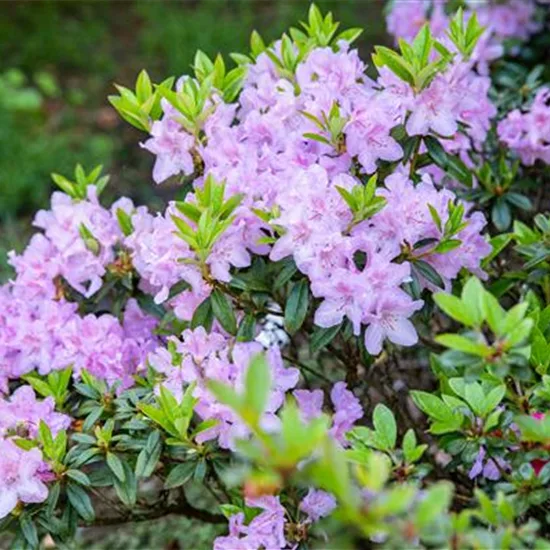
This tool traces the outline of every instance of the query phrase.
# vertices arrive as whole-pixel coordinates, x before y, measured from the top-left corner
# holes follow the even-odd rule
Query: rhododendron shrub
[[[0,288],[0,530],[10,532],[13,547],[38,548],[46,535],[63,547],[71,544],[80,526],[148,521],[173,513],[222,526],[212,545],[216,550],[363,547],[543,548],[550,531],[546,511],[550,496],[550,375],[550,219],[544,215],[550,109],[544,67],[517,63],[544,27],[544,11],[534,3],[509,1],[492,4],[441,2],[393,2],[387,21],[399,49],[375,46],[370,67],[353,46],[360,29],[341,30],[331,17],[312,5],[306,22],[269,44],[254,31],[247,54],[231,54],[232,62],[197,52],[192,74],[154,84],[143,70],[132,89],[120,86],[110,101],[122,118],[145,133],[140,146],[153,156],[152,180],[177,190],[161,211],[122,198],[108,206],[101,196],[109,177],[78,165],[72,178],[53,173],[58,190],[32,223],[38,229],[23,252],[9,254],[14,277]]]

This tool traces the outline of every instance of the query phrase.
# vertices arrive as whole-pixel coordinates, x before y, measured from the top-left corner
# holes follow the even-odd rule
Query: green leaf
[[[72,197],[76,197],[76,191],[72,182],[63,176],[56,173],[51,173],[51,177],[54,182],[63,192]]]
[[[490,293],[486,291],[483,293],[483,297],[481,305],[482,307],[484,317],[495,335],[501,336],[506,314],[504,310],[500,305],[497,299]]]
[[[455,320],[469,327],[473,327],[475,324],[475,320],[469,315],[469,311],[465,307],[462,301],[457,297],[453,295],[444,293],[437,293],[432,296],[435,302],[441,310]]]
[[[379,404],[374,408],[373,419],[373,423],[378,436],[385,442],[387,450],[391,450],[395,448],[397,433],[397,425],[392,411],[383,404]]]
[[[492,209],[491,213],[491,217],[492,221],[496,228],[500,231],[504,231],[509,228],[511,223],[512,219],[511,211],[509,206],[503,197],[499,197],[495,202]]]
[[[533,206],[531,200],[527,196],[517,193],[513,192],[509,192],[504,195],[505,200],[509,203],[523,210],[528,211],[532,210]]]
[[[69,482],[66,489],[66,493],[69,501],[80,517],[89,523],[93,522],[95,518],[95,515],[91,500],[87,493],[78,485]]]
[[[493,412],[500,403],[506,393],[506,389],[505,385],[499,385],[494,388],[484,397],[484,401],[481,408],[481,415],[485,416],[490,413]]]
[[[428,263],[424,261],[420,260],[415,260],[413,265],[417,272],[429,282],[438,287],[442,288],[444,287],[444,283],[441,277],[435,269]]]
[[[153,431],[149,436],[146,446],[141,450],[136,462],[135,471],[135,475],[139,478],[146,478],[152,475],[159,461],[162,450],[162,445],[159,431]]]
[[[210,331],[214,320],[214,315],[211,303],[210,297],[208,297],[198,306],[193,315],[191,322],[191,328],[194,329],[202,325],[208,333]]]
[[[431,426],[430,431],[435,434],[440,434],[452,432],[459,430],[462,424],[464,417],[460,412],[454,411],[444,402],[435,395],[420,391],[412,391],[411,396],[415,404],[425,413],[435,420]]]
[[[148,73],[143,69],[139,74],[136,83],[136,95],[139,102],[143,103],[152,95],[153,91],[152,85]]]
[[[120,227],[124,235],[128,236],[132,234],[134,230],[130,215],[120,208],[118,208],[116,212],[117,219]]]
[[[19,519],[19,523],[24,537],[26,541],[27,541],[31,548],[39,548],[40,544],[39,545],[38,533],[36,527],[34,523],[28,514],[22,514]]]
[[[124,477],[124,481],[120,480],[117,476],[114,480],[115,491],[119,499],[123,502],[126,507],[131,508],[135,506],[137,499],[137,481],[133,471],[127,463],[123,461]]]
[[[386,66],[402,80],[414,86],[414,77],[412,73],[412,69],[408,63],[398,54],[388,48],[381,46],[375,46],[375,53],[372,57],[375,65],[378,67]]]
[[[436,336],[435,340],[442,345],[462,352],[486,358],[492,354],[491,348],[485,344],[471,340],[463,336],[449,333]]]
[[[436,420],[446,421],[453,417],[452,410],[438,397],[429,393],[421,391],[412,391],[411,396],[415,404],[425,413]]]
[[[449,175],[454,178],[467,187],[471,188],[473,184],[473,178],[471,170],[467,167],[461,159],[454,155],[447,155],[447,165],[446,169]]]
[[[453,487],[451,483],[447,482],[440,482],[430,488],[418,504],[416,512],[416,518],[415,525],[420,528],[424,528],[437,520],[439,516],[445,512],[449,507],[452,499],[453,491]]]
[[[474,327],[480,327],[484,319],[482,304],[483,298],[485,291],[480,281],[475,277],[471,277],[464,286],[461,294],[461,298],[468,315],[472,320]]]
[[[239,394],[234,391],[231,387],[216,380],[207,380],[207,386],[208,388],[220,402],[232,408],[234,411],[239,412],[243,410],[243,400]]]
[[[224,329],[230,334],[235,335],[237,331],[237,325],[235,315],[231,304],[223,292],[216,288],[211,295],[211,302],[214,315]]]
[[[196,461],[184,462],[186,463],[179,464],[172,469],[166,479],[163,487],[167,490],[173,489],[182,486],[190,480],[193,474],[196,467]]]
[[[339,324],[331,327],[325,328],[316,327],[316,328],[311,337],[310,348],[312,353],[319,351],[329,344],[337,335],[340,331],[344,323]]]
[[[402,446],[405,460],[409,463],[413,463],[420,459],[423,454],[428,446],[425,444],[421,445],[417,445],[417,440],[416,435],[413,429],[409,429],[405,434],[403,438]]]
[[[350,28],[342,32],[336,37],[335,42],[338,43],[341,39],[351,44],[363,33],[363,29],[359,28]]]
[[[238,328],[236,337],[237,341],[242,342],[249,342],[253,340],[255,335],[256,320],[255,316],[251,313],[247,313],[242,319],[240,323]]]
[[[421,67],[425,66],[428,62],[432,47],[432,37],[429,25],[426,22],[417,34],[412,44],[412,47],[417,58],[420,62]]]
[[[483,268],[487,268],[492,260],[493,261],[513,239],[513,234],[509,233],[501,234],[495,236],[490,239],[490,243],[492,247],[491,253],[483,260],[482,265]]]
[[[42,396],[45,397],[53,396],[53,391],[49,384],[36,376],[31,374],[32,375],[27,375],[22,377],[22,379],[29,383],[34,390]]]
[[[527,318],[517,325],[515,329],[506,335],[506,342],[509,347],[517,346],[526,340],[529,336],[533,327],[534,322],[531,318]]]
[[[293,285],[292,289],[286,303],[284,315],[284,321],[286,330],[291,334],[295,333],[299,330],[306,318],[309,304],[309,291],[307,281],[303,279]]]
[[[441,254],[449,252],[459,247],[462,243],[462,241],[458,239],[446,239],[441,242],[434,248],[433,253]]]
[[[256,57],[262,53],[266,48],[265,44],[259,33],[255,30],[251,33],[250,41],[250,45],[251,51],[254,57]]]
[[[464,389],[464,395],[467,402],[477,416],[482,416],[485,408],[484,405],[485,400],[485,396],[480,384],[475,382],[465,384]]]
[[[123,465],[119,457],[115,454],[111,452],[107,452],[106,457],[106,461],[109,468],[118,479],[123,482],[125,481],[125,474]]]
[[[66,476],[79,484],[87,487],[91,485],[90,480],[86,474],[79,470],[71,469],[66,471]]]
[[[325,137],[319,134],[308,132],[307,132],[303,134],[304,138],[319,142],[327,145],[331,145],[331,142]]]
[[[435,224],[439,231],[443,231],[442,221],[440,216],[438,212],[434,206],[428,203],[428,208],[431,216]]]
[[[247,370],[245,378],[245,403],[247,408],[251,409],[258,418],[262,415],[265,410],[271,388],[271,380],[270,369],[264,354],[258,354],[252,360]]]

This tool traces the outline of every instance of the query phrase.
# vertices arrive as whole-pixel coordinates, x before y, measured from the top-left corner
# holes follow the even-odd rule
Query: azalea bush
[[[51,175],[60,190],[52,195],[50,209],[35,214],[35,234],[22,254],[9,254],[14,278],[0,289],[0,532],[10,533],[13,548],[38,548],[46,536],[60,547],[70,547],[79,527],[151,520],[172,514],[227,527],[212,543],[217,550],[351,547],[547,548],[550,531],[550,415],[550,217],[544,214],[550,155],[550,88],[545,87],[545,9],[534,2],[509,1],[470,6],[468,2],[396,2],[388,7],[388,25],[396,47],[375,47],[370,68],[352,46],[361,29],[343,29],[313,4],[304,22],[271,43],[253,31],[248,52],[231,54],[231,60],[197,51],[192,74],[155,83],[143,70],[132,87],[117,86],[110,102],[123,119],[146,134],[140,146],[155,157],[152,180],[178,184],[178,196],[158,213],[122,197],[108,207],[100,199],[109,179],[100,166]]]

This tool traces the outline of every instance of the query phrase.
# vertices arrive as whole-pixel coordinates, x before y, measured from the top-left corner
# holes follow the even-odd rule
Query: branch
[[[190,518],[199,520],[205,523],[214,524],[224,524],[228,521],[222,514],[214,514],[205,510],[196,508],[189,503],[184,495],[181,495],[179,502],[164,507],[152,508],[144,513],[134,514],[131,512],[125,516],[118,516],[101,518],[97,518],[91,526],[107,526],[118,525],[126,523],[133,523],[154,520],[172,514],[184,516]]]

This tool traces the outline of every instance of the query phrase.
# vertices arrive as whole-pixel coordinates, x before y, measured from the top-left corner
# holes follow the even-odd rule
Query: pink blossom
[[[194,172],[194,165],[193,158],[190,152],[194,145],[194,137],[182,130],[180,125],[167,112],[162,120],[153,122],[151,129],[151,137],[141,145],[141,146],[156,155],[156,159],[153,171],[153,179],[157,184],[162,182],[171,176],[182,173],[186,176]]]
[[[514,152],[518,154],[523,164],[528,166],[532,165],[538,160],[550,165],[550,88],[543,87],[538,91],[534,100],[530,107],[523,112],[517,109],[510,112],[505,119],[499,122],[497,129],[500,140],[504,143]]]
[[[24,451],[8,439],[0,440],[0,519],[6,517],[17,505],[19,501],[26,503],[40,503],[46,501],[48,494],[48,490],[45,484],[40,480],[40,472],[43,468],[42,455],[38,449],[32,449],[28,451]]]
[[[71,419],[67,415],[55,412],[55,403],[53,398],[49,397],[41,401],[37,400],[34,390],[29,386],[21,386],[7,399],[0,399],[0,435],[8,436],[11,432],[19,434],[23,431],[23,437],[36,438],[41,420],[46,423],[54,436],[61,430],[66,429],[71,425]]]
[[[346,433],[351,430],[355,422],[363,416],[364,412],[359,401],[350,390],[348,390],[344,382],[338,382],[333,387],[331,391],[331,398],[334,408],[335,413],[333,416],[333,425],[330,431],[331,435],[343,445],[347,445]]]
[[[415,327],[408,318],[423,305],[423,301],[417,301],[411,302],[408,296],[403,292],[401,296],[397,295],[394,297],[385,297],[378,301],[376,308],[376,313],[371,315],[369,325],[365,332],[365,345],[368,352],[373,355],[378,355],[382,348],[383,339],[387,338],[394,343],[403,346],[411,346],[417,343],[418,339]]]
[[[437,76],[429,86],[418,94],[412,107],[412,112],[406,124],[406,129],[409,135],[424,135],[428,134],[430,130],[444,136],[451,136],[455,134],[458,128],[456,115],[454,111],[455,100],[452,94],[449,94],[448,86],[445,80],[441,76]]]
[[[308,517],[308,521],[315,522],[324,517],[330,515],[337,505],[336,500],[333,495],[324,491],[314,489],[310,489],[300,504],[300,510],[304,512]]]

